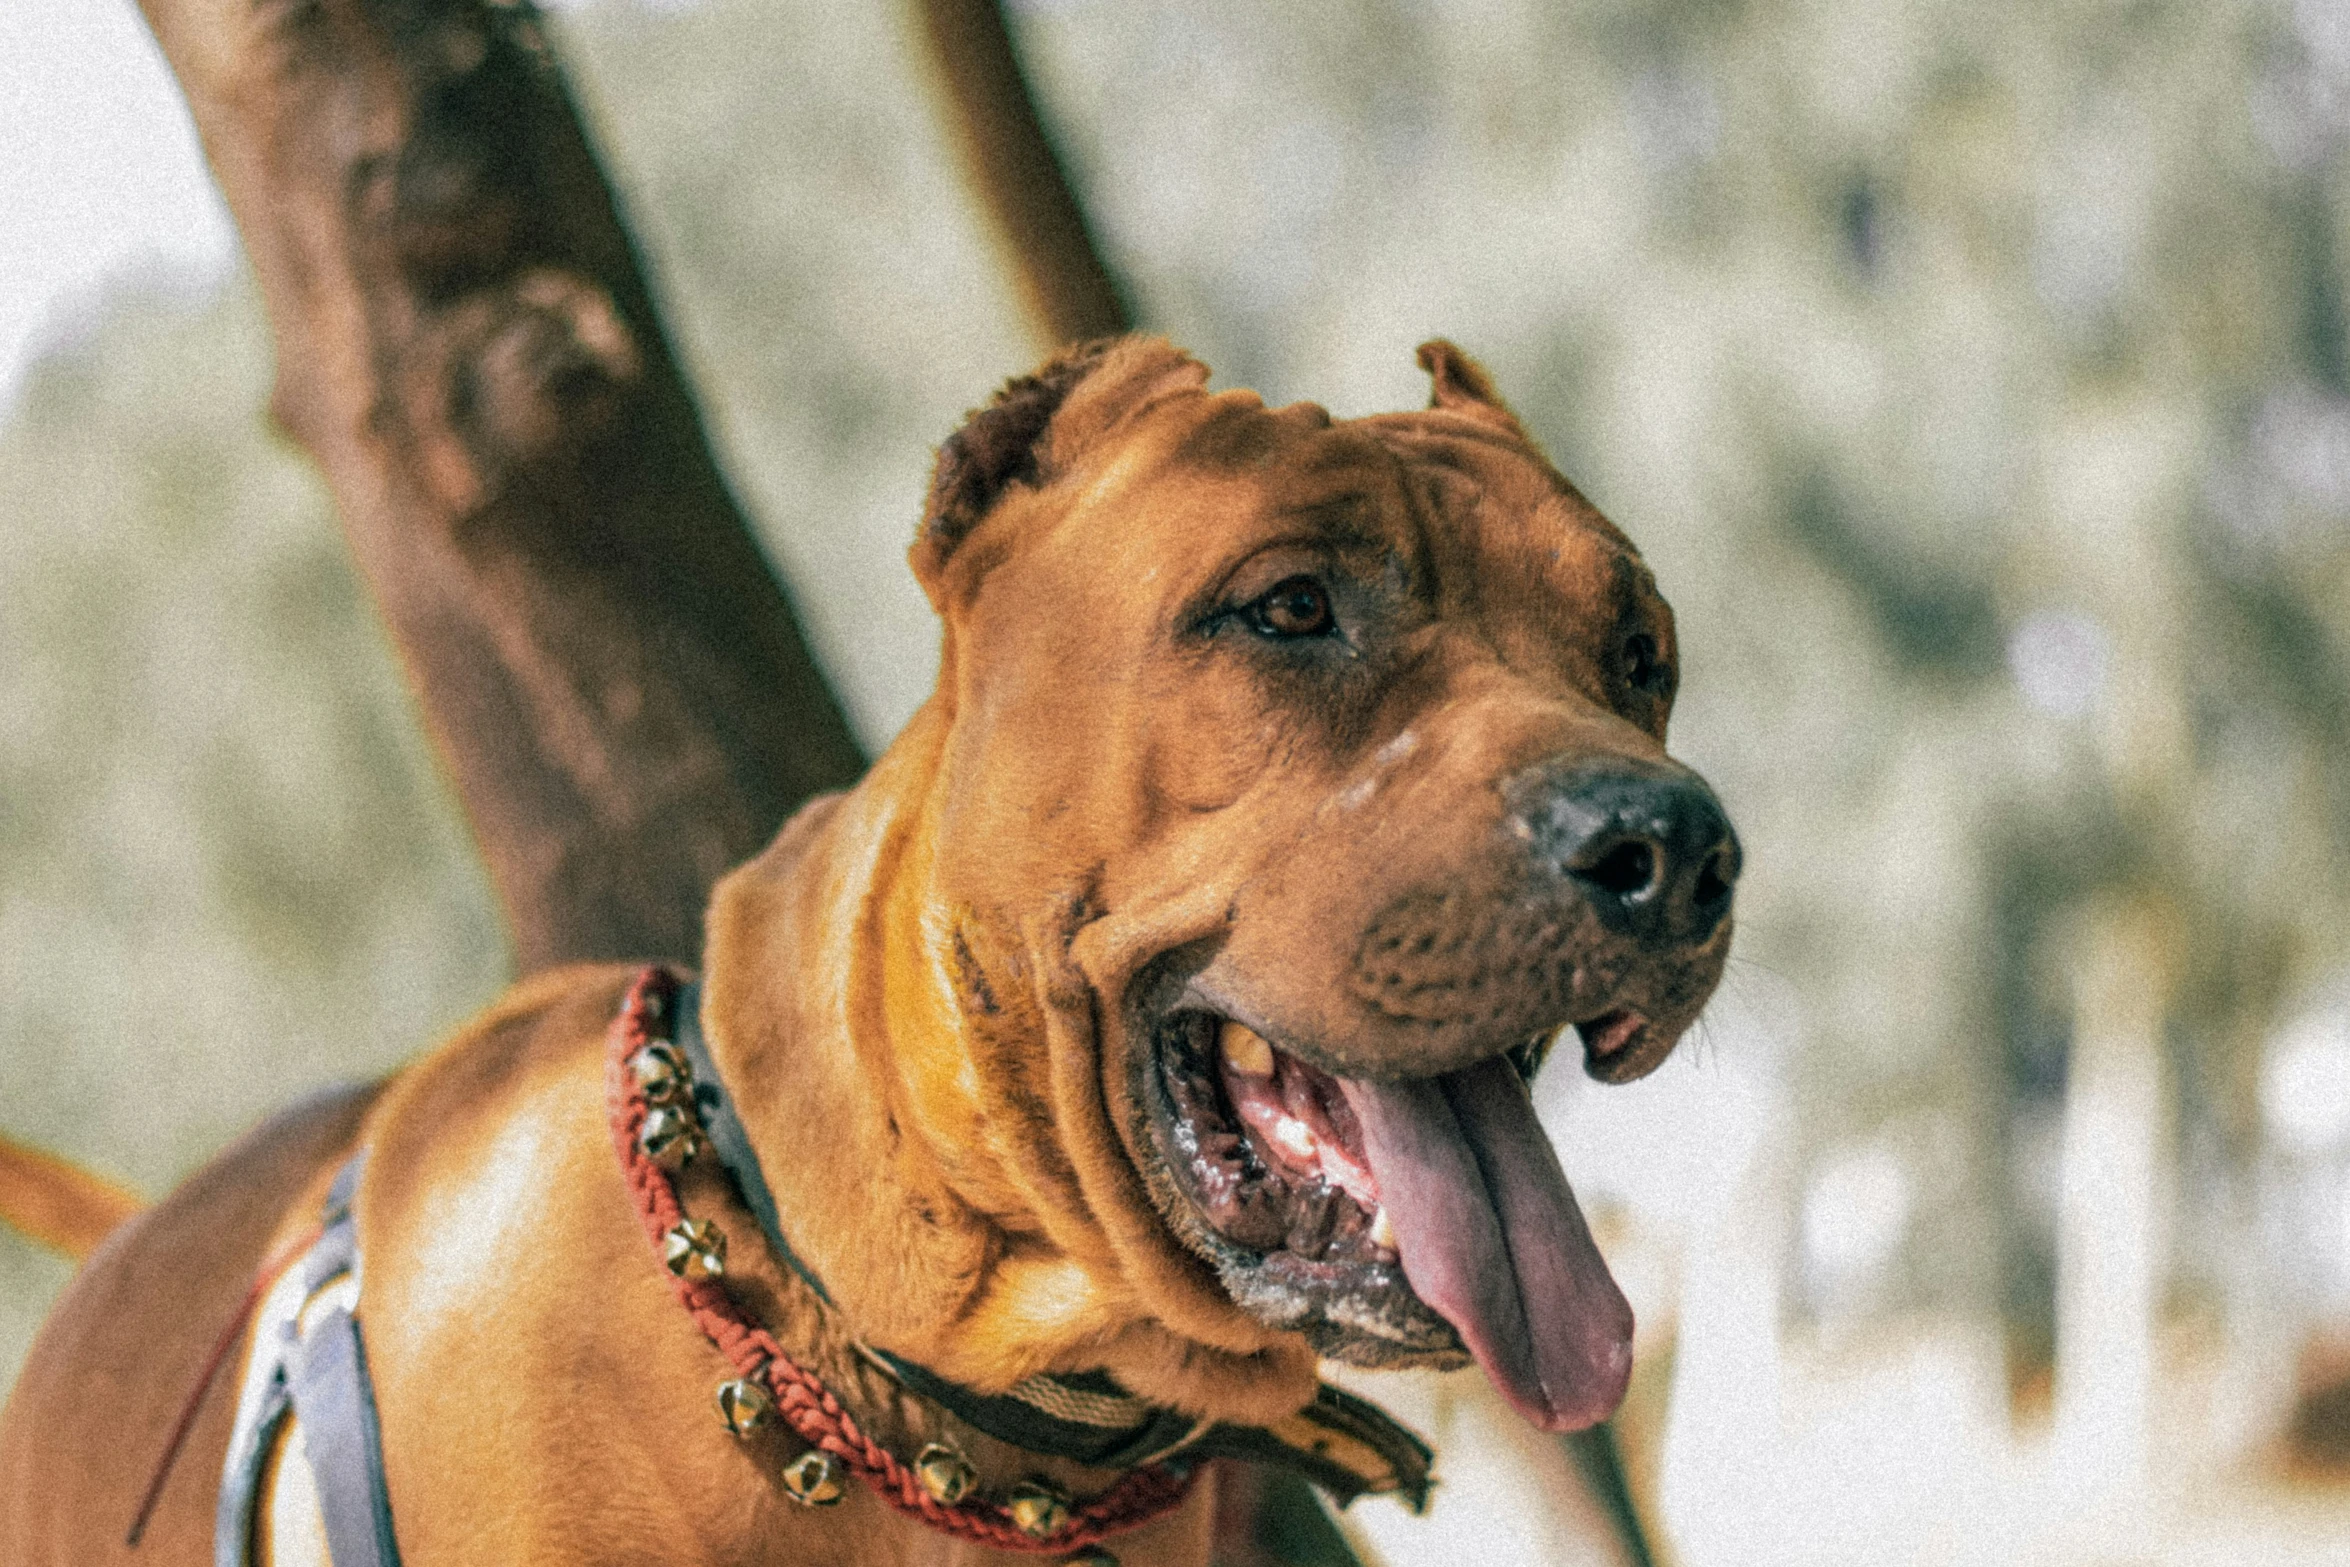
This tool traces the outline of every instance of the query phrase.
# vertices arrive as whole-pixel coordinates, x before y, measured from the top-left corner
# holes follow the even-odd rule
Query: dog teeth
[[[1225,1061],[1236,1073],[1256,1077],[1267,1077],[1273,1074],[1275,1068],[1273,1048],[1258,1034],[1238,1022],[1225,1019],[1220,1028],[1220,1047]]]
[[[1386,1208],[1382,1204],[1374,1213],[1368,1232],[1368,1237],[1372,1244],[1386,1250],[1393,1251],[1398,1250],[1394,1229]]]
[[[1305,1122],[1294,1117],[1282,1116],[1274,1122],[1271,1135],[1273,1141],[1286,1152],[1302,1162],[1318,1161],[1319,1141]]]

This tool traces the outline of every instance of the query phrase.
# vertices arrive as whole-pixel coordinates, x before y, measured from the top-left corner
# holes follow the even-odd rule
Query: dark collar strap
[[[1265,1427],[1218,1424],[1183,1450],[1189,1455],[1240,1459],[1290,1468],[1331,1494],[1342,1508],[1363,1494],[1396,1494],[1416,1513],[1424,1511],[1431,1486],[1433,1453],[1429,1445],[1370,1401],[1323,1382],[1313,1402],[1292,1416]]]
[[[1056,1376],[1032,1377],[1008,1394],[988,1395],[949,1381],[924,1367],[878,1348],[868,1348],[867,1354],[910,1391],[937,1404],[980,1431],[1017,1447],[1105,1469],[1124,1470],[1185,1450],[1201,1423],[1171,1410],[1140,1404],[1101,1372],[1090,1375],[1114,1389],[1117,1403],[1141,1409],[1141,1419],[1113,1425],[1076,1420],[1053,1412],[1057,1394],[1073,1388],[1082,1379]]]
[[[1329,1492],[1343,1506],[1365,1493],[1397,1493],[1417,1512],[1426,1505],[1432,1453],[1428,1445],[1372,1403],[1324,1383],[1306,1409],[1269,1427],[1202,1424],[1178,1412],[1142,1403],[1103,1372],[1032,1377],[1006,1394],[982,1394],[878,1347],[865,1346],[866,1355],[902,1385],[985,1434],[1019,1448],[1106,1469],[1130,1469],[1158,1459],[1228,1457],[1289,1467]],[[828,1307],[835,1304],[822,1282],[785,1240],[773,1195],[707,1045],[700,1022],[701,984],[683,985],[675,997],[674,1038],[691,1068],[695,1109],[705,1135],[774,1252]]]
[[[682,986],[675,994],[673,1037],[691,1069],[695,1112],[705,1136],[757,1222],[770,1249],[828,1306],[835,1304],[820,1278],[802,1261],[783,1236],[777,1207],[756,1155],[711,1056],[700,1022],[701,984],[698,980]]]

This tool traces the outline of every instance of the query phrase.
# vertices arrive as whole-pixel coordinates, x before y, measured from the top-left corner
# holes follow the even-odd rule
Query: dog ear
[[[1490,378],[1482,366],[1449,340],[1438,338],[1421,344],[1416,351],[1417,364],[1432,377],[1431,407],[1474,418],[1521,441],[1529,440],[1527,433],[1495,391]]]
[[[1105,339],[1065,348],[1033,373],[1009,380],[985,407],[975,411],[938,449],[921,528],[914,549],[916,572],[927,582],[1009,486],[1040,481],[1044,435],[1071,389],[1098,365],[1117,340]]]
[[[1035,372],[1011,379],[939,447],[921,529],[910,552],[912,567],[935,606],[943,607],[942,584],[947,563],[960,545],[1011,490],[1041,488],[1070,466],[1096,436],[1164,395],[1203,387],[1208,371],[1160,337],[1130,337],[1099,340],[1063,349]]]

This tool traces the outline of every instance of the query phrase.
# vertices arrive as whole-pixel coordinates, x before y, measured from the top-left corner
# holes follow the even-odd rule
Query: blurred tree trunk
[[[277,341],[276,419],[317,458],[493,877],[522,971],[580,958],[697,957],[703,901],[716,876],[757,850],[808,795],[854,781],[863,759],[774,575],[720,475],[608,189],[530,7],[463,0],[142,0],[180,81],[261,283]]]
[[[613,201],[530,7],[469,0],[142,0],[190,105],[259,277],[278,342],[275,416],[324,468],[361,570],[386,619],[493,879],[522,971],[582,958],[698,955],[702,906],[714,878],[759,849],[802,800],[853,781],[864,761],[773,574],[718,470]],[[1049,343],[1125,331],[1130,319],[1037,117],[993,0],[922,0],[950,120],[1040,336]]]

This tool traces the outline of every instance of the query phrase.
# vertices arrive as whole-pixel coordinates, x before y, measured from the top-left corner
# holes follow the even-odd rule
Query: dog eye
[[[1661,694],[1669,690],[1673,683],[1672,671],[1663,661],[1655,638],[1645,633],[1632,635],[1625,644],[1623,655],[1627,681],[1636,689],[1652,694]]]
[[[1245,612],[1252,627],[1261,635],[1282,639],[1293,639],[1323,635],[1334,629],[1334,614],[1327,590],[1315,577],[1300,575],[1285,579],[1247,607]]]

